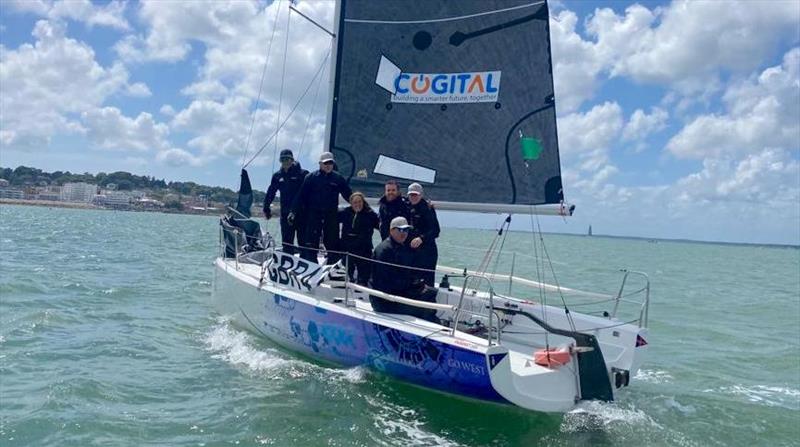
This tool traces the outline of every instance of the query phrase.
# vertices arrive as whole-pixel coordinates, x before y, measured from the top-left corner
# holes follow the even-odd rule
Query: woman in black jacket
[[[348,273],[350,280],[366,286],[369,281],[371,269],[370,260],[372,256],[373,245],[372,241],[373,233],[379,226],[379,218],[366,202],[362,193],[355,192],[350,195],[350,206],[339,211],[338,218],[341,228],[341,242],[343,251],[356,256],[348,256]]]

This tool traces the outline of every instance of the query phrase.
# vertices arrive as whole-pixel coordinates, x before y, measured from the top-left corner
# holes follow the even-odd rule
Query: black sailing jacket
[[[421,199],[417,205],[408,204],[410,215],[409,225],[410,223],[413,227],[409,240],[419,236],[423,241],[423,246],[431,246],[435,245],[435,239],[440,235],[440,226],[434,209],[426,199]]]
[[[341,195],[345,200],[349,200],[352,191],[345,178],[335,171],[326,174],[322,170],[318,170],[307,175],[294,201],[292,208],[296,214],[301,210],[309,209],[319,211],[331,211],[335,212],[338,208],[338,196]]]
[[[372,240],[374,230],[378,228],[378,215],[371,209],[363,208],[360,212],[356,213],[352,207],[347,207],[338,211],[338,219],[341,226],[341,241],[345,250],[348,251],[358,252],[371,251],[373,247]]]
[[[268,209],[278,191],[280,192],[280,197],[281,215],[286,217],[292,209],[293,202],[308,172],[307,170],[303,169],[298,162],[294,162],[285,173],[282,168],[274,173],[266,193],[264,204],[264,210]]]
[[[396,217],[405,217],[406,219],[410,219],[408,204],[401,196],[390,202],[387,201],[385,196],[379,200],[379,207],[380,229],[381,239],[386,239],[389,235],[389,228],[391,220]]]
[[[405,269],[401,266],[411,266],[415,265],[414,253],[407,245],[398,243],[390,237],[382,241],[374,250],[374,259],[381,262],[374,262],[372,268],[371,284],[374,289],[396,295],[405,295],[407,291],[413,287],[416,276],[414,270]]]

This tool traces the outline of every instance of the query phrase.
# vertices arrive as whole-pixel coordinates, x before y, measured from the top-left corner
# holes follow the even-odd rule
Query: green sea
[[[615,293],[621,279],[620,267],[648,271],[652,282],[649,359],[631,384],[614,403],[590,403],[567,415],[540,414],[505,406],[472,402],[414,387],[363,369],[335,369],[292,354],[229,324],[210,305],[212,262],[218,250],[218,225],[214,217],[9,206],[0,206],[0,446],[259,446],[490,446],[657,445],[702,446],[798,445],[800,438],[800,252],[797,248],[731,245],[544,234],[547,250],[559,282],[566,286]],[[471,268],[494,236],[491,231],[444,229],[440,247],[442,262]],[[510,233],[504,245],[504,267],[516,251],[515,273],[534,275],[532,234]]]

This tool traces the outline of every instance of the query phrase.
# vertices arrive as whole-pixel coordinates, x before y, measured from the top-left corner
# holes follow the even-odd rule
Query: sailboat
[[[374,199],[381,195],[387,179],[422,183],[439,210],[508,214],[477,269],[437,265],[437,302],[423,302],[382,292],[349,281],[342,262],[328,266],[321,251],[316,264],[284,252],[269,234],[254,233],[248,209],[252,196],[247,172],[243,170],[240,202],[221,223],[221,253],[214,263],[213,301],[219,312],[231,318],[233,323],[290,350],[342,367],[362,366],[434,391],[543,412],[565,412],[588,400],[613,401],[621,389],[629,385],[643,361],[648,348],[649,279],[642,272],[626,271],[617,295],[582,292],[538,279],[527,279],[489,269],[492,259],[499,257],[512,215],[524,215],[538,236],[531,238],[545,270],[546,247],[533,218],[542,215],[570,216],[575,208],[565,201],[560,173],[547,1],[507,0],[377,2],[373,0],[338,0],[332,31],[291,7],[331,36],[331,85],[327,113],[326,149],[336,154],[339,170],[352,187]],[[436,311],[438,324],[409,315],[381,313],[372,310],[369,296]],[[567,295],[590,297],[608,309],[598,314],[581,313],[567,306]],[[633,303],[635,318],[622,319],[620,308]],[[636,275],[645,286],[635,292],[625,291]],[[511,293],[512,287],[533,291],[518,297]],[[463,253],[465,264],[473,265],[474,255]],[[508,293],[500,292],[500,284],[508,285]]]
[[[587,236],[591,236],[593,235],[592,231],[592,227],[593,226],[589,225],[587,233]]]

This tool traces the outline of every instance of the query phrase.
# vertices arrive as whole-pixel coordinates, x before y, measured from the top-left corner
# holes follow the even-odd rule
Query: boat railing
[[[467,290],[467,286],[471,281],[473,287],[477,288],[476,284],[486,281],[488,288],[488,327],[487,338],[488,346],[492,346],[493,322],[494,307],[493,302],[495,293],[492,281],[489,277],[484,274],[473,274],[464,274],[464,279],[453,321],[452,334],[454,337],[456,332],[462,311],[463,307],[464,297]],[[500,332],[498,329],[497,341],[499,345],[500,339]]]
[[[625,302],[629,303],[640,304],[639,318],[638,323],[639,327],[648,327],[650,294],[650,282],[649,277],[645,272],[623,269],[624,274],[621,285],[615,299],[615,304],[610,316],[613,318],[617,317],[620,302]],[[644,286],[631,292],[625,293],[625,288],[627,284],[627,280],[630,275],[640,276],[644,281]],[[644,294],[644,299],[640,302],[628,299],[628,297],[634,296]]]
[[[483,273],[483,275],[492,280],[498,280],[545,291],[578,297],[588,298],[589,300],[569,304],[569,308],[579,308],[613,303],[612,312],[604,311],[598,313],[604,317],[617,318],[623,303],[638,306],[638,317],[631,322],[641,327],[647,327],[649,313],[650,291],[650,284],[649,277],[643,272],[621,269],[624,274],[619,291],[615,295],[592,292],[551,284],[536,281],[516,276],[497,273]],[[465,269],[460,269],[441,265],[437,265],[437,272],[450,275],[454,278],[462,278],[466,275],[473,275],[481,273]],[[626,292],[626,287],[629,283],[628,278],[629,274],[642,277],[646,283],[642,288],[632,291]],[[514,298],[496,293],[495,297]],[[632,298],[643,295],[641,300]],[[477,291],[473,289],[473,293],[477,293]]]
[[[494,333],[493,307],[494,288],[491,280],[484,275],[474,274],[464,277],[465,283],[461,291],[457,305],[428,302],[399,296],[379,291],[350,281],[347,275],[345,275],[345,280],[338,284],[343,286],[348,290],[358,291],[383,299],[397,303],[425,309],[446,311],[454,315],[452,328],[450,330],[451,336],[456,337],[458,330],[458,323],[463,312],[475,315],[484,316],[488,318],[487,335],[488,346],[492,346],[493,342],[492,334]],[[489,304],[486,308],[490,310],[486,315],[480,312],[464,308],[464,297],[467,291],[466,283],[471,279],[477,282],[485,281],[488,285]],[[349,295],[345,294],[345,306],[349,305]],[[497,341],[498,345],[500,342],[500,335],[498,330]]]
[[[616,295],[605,294],[586,291],[541,282],[512,275],[497,273],[480,272],[439,265],[434,270],[417,267],[390,264],[398,267],[423,272],[434,272],[446,275],[453,279],[457,278],[463,280],[458,306],[453,306],[448,304],[432,303],[388,294],[350,281],[348,276],[350,257],[358,258],[373,262],[383,262],[342,251],[326,250],[327,253],[335,253],[341,256],[344,262],[344,281],[338,283],[345,288],[345,306],[351,306],[349,290],[358,291],[402,304],[422,308],[449,311],[455,314],[452,331],[454,336],[461,313],[467,313],[488,318],[489,330],[488,340],[491,345],[494,326],[493,310],[487,315],[463,307],[464,296],[468,293],[478,294],[477,285],[485,281],[488,285],[488,309],[494,309],[493,302],[495,297],[512,298],[496,293],[493,282],[497,280],[537,289],[564,294],[592,298],[591,302],[571,303],[569,307],[579,307],[597,305],[605,303],[614,303],[612,312],[602,311],[603,317],[617,318],[622,302],[638,306],[639,312],[638,318],[631,322],[647,328],[649,313],[650,289],[649,277],[643,272],[623,269],[624,274],[621,285]],[[241,229],[235,227],[233,232],[237,248],[235,256],[236,268],[239,268],[240,257],[246,253],[240,250],[240,243],[245,236]],[[629,275],[639,276],[646,282],[642,288],[628,292],[626,286],[630,285]],[[224,228],[220,229],[221,255],[225,254]],[[323,249],[291,245],[297,249],[321,251]],[[641,302],[630,298],[641,294],[645,295]],[[279,249],[280,245],[267,242],[274,249]],[[497,341],[499,344],[500,338],[498,329]]]

